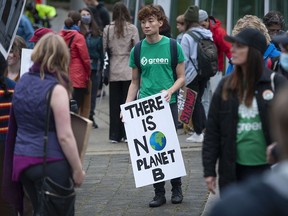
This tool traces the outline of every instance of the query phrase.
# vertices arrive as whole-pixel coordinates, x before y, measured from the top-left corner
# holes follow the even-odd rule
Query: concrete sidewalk
[[[86,215],[87,216],[95,215],[104,216],[109,215],[113,216],[164,215],[185,215],[194,216],[206,215],[213,204],[215,196],[208,193],[206,187],[203,176],[201,154],[202,143],[186,143],[185,140],[188,135],[184,135],[183,130],[178,131],[180,145],[181,147],[187,174],[182,180],[182,187],[184,198],[183,203],[178,205],[171,204],[171,184],[166,181],[166,195],[167,203],[159,208],[149,208],[148,204],[152,199],[154,195],[153,187],[151,186],[136,188],[127,144],[125,142],[116,144],[109,143],[109,104],[108,106],[109,96],[106,89],[106,96],[101,99],[97,98],[96,121],[99,127],[98,129],[93,129],[90,136],[88,149],[84,161],[84,166],[86,173],[86,178],[81,188],[77,189],[76,214],[78,216]]]

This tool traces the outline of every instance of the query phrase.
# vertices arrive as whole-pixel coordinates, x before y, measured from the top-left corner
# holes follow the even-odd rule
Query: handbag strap
[[[270,80],[271,78],[271,86],[273,93],[275,91],[275,87],[274,78],[276,74],[276,72],[272,72],[274,73],[271,73]]]
[[[109,34],[110,25],[109,23],[107,32],[106,45],[106,50],[108,48]]]
[[[55,86],[55,85],[48,91],[47,96],[47,103],[46,112],[45,125],[44,138],[43,155],[43,177],[45,177],[46,166],[47,160],[47,150],[48,136],[50,120],[51,109],[50,105],[52,93]]]

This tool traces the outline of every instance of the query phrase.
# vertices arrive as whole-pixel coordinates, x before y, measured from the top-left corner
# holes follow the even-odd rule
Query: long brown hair
[[[89,12],[89,13],[91,17],[91,21],[89,25],[89,29],[91,32],[92,36],[96,36],[94,37],[101,36],[102,34],[102,33],[94,18],[94,17],[90,9],[88,8],[83,8],[79,10],[80,15],[82,11],[86,11]],[[81,21],[80,30],[80,31],[85,37],[88,32],[86,28],[85,28],[83,23]]]
[[[249,47],[246,64],[247,66],[244,72],[243,67],[235,65],[233,73],[229,76],[227,78],[224,83],[222,94],[222,99],[227,101],[232,92],[233,93],[238,95],[239,101],[244,103],[248,107],[252,105],[252,101],[254,96],[255,84],[259,79],[263,71],[264,67],[264,63],[263,56],[260,51],[252,47]]]
[[[121,2],[117,2],[114,6],[113,8],[113,12],[112,19],[115,23],[115,33],[117,37],[117,38],[124,37],[124,27],[126,26],[126,22],[131,22],[131,18],[128,10],[126,6]]]

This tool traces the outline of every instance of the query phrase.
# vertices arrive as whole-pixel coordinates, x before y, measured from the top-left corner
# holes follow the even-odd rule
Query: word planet
[[[156,131],[154,132],[153,132],[150,138],[150,145],[154,150],[159,151],[163,150],[165,148],[166,144],[166,139],[165,135],[161,132],[160,131]]]

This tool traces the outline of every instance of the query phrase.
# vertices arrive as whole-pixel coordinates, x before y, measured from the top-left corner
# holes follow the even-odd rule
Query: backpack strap
[[[177,41],[174,39],[170,38],[170,47],[171,61],[171,65],[173,72],[173,76],[175,80],[177,79],[176,66],[177,68],[178,62],[178,56]],[[134,50],[134,60],[135,64],[137,67],[140,74],[141,74],[142,70],[141,71],[140,57],[142,41],[144,40],[141,40],[135,45]]]
[[[200,44],[200,39],[192,30],[190,31],[185,32],[192,37],[197,44],[197,46],[199,42]],[[190,55],[189,58],[190,62],[194,65],[192,66],[196,69],[197,73],[199,69],[195,64],[194,62],[191,58],[191,57]]]
[[[171,68],[172,66],[174,80],[177,80],[177,77],[176,68],[178,64],[178,56],[177,41],[175,39],[171,38],[170,39],[170,45],[171,61]]]
[[[135,46],[134,49],[134,60],[135,64],[137,67],[140,74],[141,74],[142,70],[141,72],[140,57],[141,49],[142,41],[144,40],[139,41]]]
[[[200,32],[199,35],[200,33],[200,37],[199,37],[195,34],[198,34],[198,32],[196,33],[191,30],[192,31],[189,31],[185,32],[189,35],[198,43],[200,42],[201,38],[203,38],[203,37]]]

